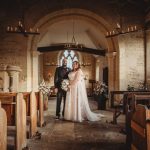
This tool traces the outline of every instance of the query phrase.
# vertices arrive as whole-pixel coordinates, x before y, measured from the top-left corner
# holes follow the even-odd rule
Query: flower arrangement
[[[127,90],[128,91],[134,91],[135,90],[134,86],[128,85]]]
[[[108,98],[108,87],[105,83],[97,81],[95,85],[94,92],[94,99],[97,101],[98,105],[98,111],[100,109],[101,110],[105,110],[106,108],[106,101]]]
[[[107,98],[108,91],[108,87],[105,83],[98,81],[97,81],[95,85],[94,92],[95,95],[105,95]]]
[[[51,91],[51,87],[47,85],[46,84],[44,80],[40,83],[39,88],[39,90],[45,95],[50,95]]]
[[[62,90],[67,91],[68,89],[69,84],[69,80],[68,79],[64,79],[61,84],[61,86]]]

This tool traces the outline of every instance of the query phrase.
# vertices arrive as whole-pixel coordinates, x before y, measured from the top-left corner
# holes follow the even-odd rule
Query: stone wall
[[[12,35],[6,34],[6,38],[5,36],[0,42],[0,64],[8,65],[12,65],[20,67],[22,71],[21,72],[19,78],[20,91],[22,91],[26,90],[26,86],[27,68],[27,56],[26,43],[26,38],[23,37],[19,35]]]
[[[150,31],[147,31],[147,82],[149,86],[150,89]]]
[[[128,85],[133,86],[137,89],[140,83],[144,83],[144,50],[143,33],[141,32],[139,33],[134,33],[126,35],[120,36],[118,37],[119,41],[120,57],[119,70],[120,70],[119,74],[120,78],[120,90],[126,90]]]

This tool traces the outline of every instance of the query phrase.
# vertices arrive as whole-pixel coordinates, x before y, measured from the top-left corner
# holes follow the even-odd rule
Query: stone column
[[[115,68],[116,64],[116,52],[109,52],[109,54],[108,52],[106,56],[108,57],[108,79],[109,91],[114,90],[115,90],[115,85],[116,79],[115,75],[116,77],[116,72],[115,74],[116,70],[116,66]]]
[[[1,87],[0,91],[4,92],[8,92],[9,91],[8,87],[9,89],[9,80],[8,82],[9,78],[6,70],[7,66],[8,65],[1,64],[0,67],[0,74],[1,82],[0,89]]]
[[[34,91],[38,91],[39,79],[39,68],[40,70],[39,65],[39,57],[40,53],[36,51],[33,51],[32,54],[32,90]]]
[[[100,57],[97,57],[96,60],[96,70],[95,77],[96,81],[99,81],[100,79]]]
[[[147,59],[146,63],[146,67],[148,67],[144,69],[146,69],[146,80],[148,81],[146,81],[148,88],[149,91],[150,89],[150,68],[149,70],[150,66],[150,59],[149,61],[150,55],[150,32],[148,29],[146,32],[147,36],[147,40],[145,41],[147,41],[146,46],[146,61]],[[146,15],[145,20],[145,22],[148,23],[150,22],[150,12]]]
[[[9,91],[12,92],[17,92],[18,90],[19,76],[19,72],[21,71],[20,67],[16,66],[12,66],[11,65],[7,66],[7,71],[9,78]]]

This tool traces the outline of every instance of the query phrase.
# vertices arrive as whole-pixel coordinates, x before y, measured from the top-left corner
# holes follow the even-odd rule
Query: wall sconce
[[[56,63],[52,62],[49,62],[45,63],[45,66],[60,66]]]
[[[89,66],[91,66],[91,63],[87,62],[85,62],[85,58],[83,56],[83,61],[80,65],[84,67]]]

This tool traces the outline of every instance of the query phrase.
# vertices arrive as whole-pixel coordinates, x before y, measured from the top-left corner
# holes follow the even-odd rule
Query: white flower
[[[43,94],[47,94],[47,95],[51,93],[51,87],[46,85],[46,84],[44,80],[40,83],[39,88],[39,89]]]
[[[69,84],[69,80],[68,79],[64,79],[61,84],[61,88],[65,91],[69,90],[68,89]]]
[[[107,91],[108,89],[107,85],[103,84],[105,83],[100,82],[96,82],[94,90],[94,94],[99,95],[99,94],[103,94],[107,95]]]

